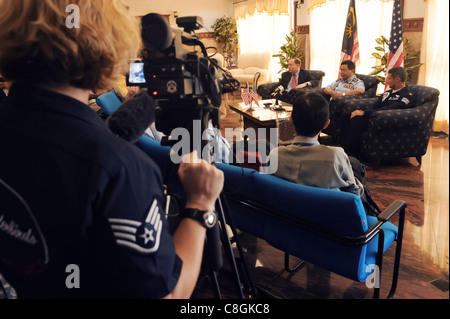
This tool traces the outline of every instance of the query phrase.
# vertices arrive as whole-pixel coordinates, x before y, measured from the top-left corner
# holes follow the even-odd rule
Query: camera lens
[[[167,20],[162,16],[158,14],[152,13],[142,18],[142,36],[145,47],[150,51],[160,51],[164,50],[168,48],[172,45],[174,39],[174,35],[171,29]]]

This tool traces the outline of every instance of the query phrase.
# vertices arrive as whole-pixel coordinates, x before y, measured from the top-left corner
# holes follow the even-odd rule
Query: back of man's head
[[[390,73],[393,78],[399,78],[401,82],[405,83],[407,79],[407,73],[405,69],[406,68],[400,67],[397,67],[390,69],[388,72],[389,75]]]
[[[321,95],[317,93],[311,93],[300,97],[295,101],[293,105],[292,118],[294,126],[298,135],[309,137],[315,137],[323,129],[329,118],[329,105],[327,100]]]

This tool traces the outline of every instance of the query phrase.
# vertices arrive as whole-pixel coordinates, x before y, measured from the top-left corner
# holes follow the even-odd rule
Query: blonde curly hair
[[[0,71],[8,80],[33,84],[70,85],[85,89],[110,89],[126,71],[129,59],[136,57],[141,43],[140,26],[137,19],[128,14],[128,8],[119,0],[0,0]],[[70,13],[65,10],[70,5],[77,5],[79,9],[80,28],[69,28],[65,23]]]

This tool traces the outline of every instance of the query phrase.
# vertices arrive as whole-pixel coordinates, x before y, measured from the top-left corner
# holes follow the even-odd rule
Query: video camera
[[[165,18],[158,14],[151,13],[142,18],[142,37],[145,48],[142,61],[134,61],[130,65],[130,72],[128,78],[128,86],[136,85],[148,88],[148,94],[158,101],[159,105],[156,110],[156,129],[169,136],[173,129],[180,127],[191,129],[193,120],[205,120],[206,117],[218,122],[218,108],[221,104],[222,98],[222,92],[231,92],[238,89],[240,83],[236,80],[212,58],[208,56],[207,49],[193,32],[203,27],[203,20],[199,17],[185,17],[177,18],[176,23],[180,28],[170,27],[168,22]],[[186,47],[199,47],[200,51],[189,52]]]

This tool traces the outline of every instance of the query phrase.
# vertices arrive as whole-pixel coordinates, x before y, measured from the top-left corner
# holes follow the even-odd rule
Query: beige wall
[[[131,13],[136,16],[142,16],[152,12],[166,15],[171,14],[171,22],[173,22],[173,17],[174,11],[177,11],[178,16],[200,16],[204,21],[205,29],[198,30],[201,32],[207,32],[212,31],[211,27],[216,19],[224,16],[232,16],[233,13],[232,8],[232,0],[123,0],[130,8]]]

